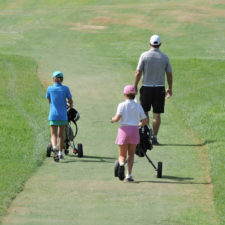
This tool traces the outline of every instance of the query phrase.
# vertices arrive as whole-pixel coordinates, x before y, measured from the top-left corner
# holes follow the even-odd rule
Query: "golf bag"
[[[74,141],[74,140],[77,135],[78,131],[77,121],[79,120],[80,116],[79,112],[74,108],[68,108],[67,111],[68,120],[68,124],[65,126],[64,141],[64,151],[65,155],[68,155],[69,153],[69,147],[71,147],[73,151],[73,153],[78,155],[78,157],[83,157],[83,147],[81,143],[78,143],[76,148]],[[52,145],[50,142],[47,147],[46,154],[47,157],[50,157],[53,150]]]
[[[70,146],[73,150],[73,151],[74,154],[78,154],[78,157],[83,157],[83,149],[82,144],[78,144],[76,148],[76,145],[75,147],[74,140],[77,134],[78,130],[77,123],[75,123],[79,120],[80,116],[79,112],[74,108],[68,108],[67,113],[68,118],[68,122],[69,122],[65,129],[65,151],[64,149],[66,156],[69,152],[69,148]],[[72,122],[73,124],[75,126],[72,126]]]
[[[79,112],[74,108],[69,108],[67,111],[68,118],[68,122],[72,122],[71,121],[74,123],[79,120],[80,116]]]
[[[150,129],[146,126],[139,128],[140,142],[137,146],[136,149],[135,154],[139,156],[140,157],[144,157],[146,152],[148,151],[146,150],[152,150],[153,146],[152,145],[151,139],[152,135],[152,133],[151,129]]]

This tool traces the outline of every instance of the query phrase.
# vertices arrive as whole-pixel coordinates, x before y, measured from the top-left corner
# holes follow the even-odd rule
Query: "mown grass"
[[[45,120],[42,119],[46,117],[46,103],[43,98],[43,89],[37,77],[37,64],[32,59],[19,56],[12,56],[0,55],[0,69],[1,73],[0,92],[0,115],[1,119],[0,126],[0,141],[1,145],[0,154],[0,169],[1,173],[0,180],[0,215],[4,214],[11,201],[23,188],[24,183],[35,169],[42,163],[44,156],[43,145],[46,141],[46,137]]]

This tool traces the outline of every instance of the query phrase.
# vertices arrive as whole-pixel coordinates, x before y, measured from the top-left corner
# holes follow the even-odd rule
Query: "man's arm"
[[[166,98],[168,98],[172,96],[172,87],[173,79],[172,72],[166,72],[168,87],[168,89],[166,91]]]
[[[141,78],[142,72],[142,71],[137,70],[135,74],[134,82],[134,86],[136,90],[137,93],[138,91],[138,84]]]

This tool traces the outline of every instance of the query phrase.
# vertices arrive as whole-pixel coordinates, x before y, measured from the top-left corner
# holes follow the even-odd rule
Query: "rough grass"
[[[176,88],[176,93],[173,100],[177,110],[181,112],[186,125],[190,128],[197,134],[201,141],[201,142],[206,144],[205,154],[210,161],[210,171],[214,188],[214,201],[221,219],[221,224],[225,223],[225,218],[224,214],[225,208],[225,186],[224,182],[225,178],[224,168],[225,162],[225,154],[224,150],[225,138],[225,132],[224,101],[222,97],[224,92],[223,88],[225,84],[225,74],[224,61],[216,60],[203,60],[191,59],[193,60],[178,61],[174,61],[174,65],[178,73],[174,75],[178,84]],[[185,70],[181,69],[185,67]]]
[[[1,174],[0,179],[0,216],[4,213],[9,204],[16,194],[22,190],[24,182],[28,179],[37,166],[41,164],[43,159],[43,141],[46,140],[46,129],[42,130],[45,127],[43,117],[46,117],[46,105],[43,99],[42,88],[36,74],[37,70],[37,66],[35,62],[28,58],[17,56],[6,56],[0,55],[0,68],[1,72],[0,95],[1,108],[0,113],[1,120],[0,133],[1,150],[0,165]]]

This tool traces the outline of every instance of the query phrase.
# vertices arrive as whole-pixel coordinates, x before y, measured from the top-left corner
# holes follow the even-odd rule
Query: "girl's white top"
[[[127,99],[127,100],[123,102],[118,105],[116,114],[121,116],[120,122],[120,126],[138,126],[138,125],[140,121],[141,120],[146,118],[146,116],[143,109],[141,105],[137,103],[133,100]]]

